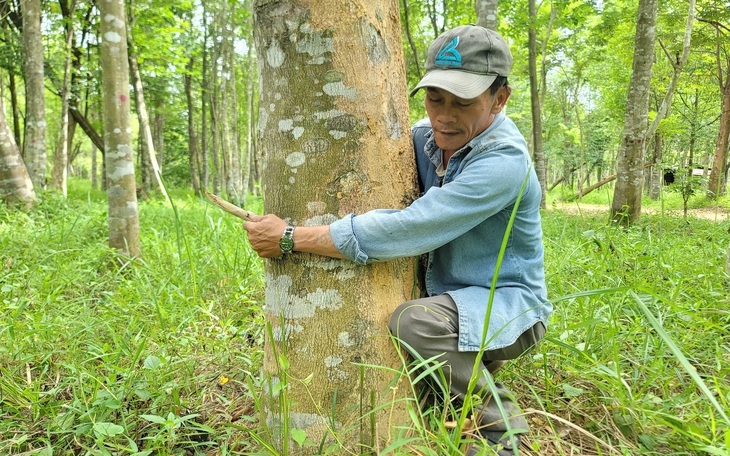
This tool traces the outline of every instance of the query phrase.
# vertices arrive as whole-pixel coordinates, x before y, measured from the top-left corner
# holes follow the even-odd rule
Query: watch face
[[[290,237],[282,237],[279,242],[279,245],[282,251],[289,253],[293,249],[294,243],[293,239]]]

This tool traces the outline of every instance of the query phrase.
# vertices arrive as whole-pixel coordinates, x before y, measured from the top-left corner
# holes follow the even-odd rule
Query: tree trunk
[[[264,180],[264,212],[276,213],[296,225],[315,225],[330,222],[345,215],[382,207],[400,207],[411,202],[416,190],[397,0],[279,1],[256,0],[255,32],[261,82],[259,132],[266,162]],[[390,393],[400,396],[404,393],[388,388],[394,374],[358,364],[399,367],[399,361],[387,331],[387,319],[398,304],[412,297],[414,271],[411,259],[360,267],[346,261],[304,254],[266,261],[266,319],[273,329],[266,341],[264,369],[276,389],[269,389],[268,421],[274,429],[283,425],[281,410],[289,406],[289,426],[305,431],[308,440],[320,443],[331,425],[345,448],[335,454],[364,451],[385,441],[393,428],[408,420],[399,403],[371,415],[376,422],[371,428],[369,414],[373,407],[391,401]],[[317,446],[301,448],[305,454],[315,454]],[[310,387],[301,381],[289,380],[311,378]],[[285,440],[279,446],[294,444]]]
[[[230,102],[230,108],[226,109],[224,114],[227,119],[230,112],[230,118],[226,125],[228,142],[228,146],[229,166],[227,176],[227,192],[229,200],[242,207],[245,202],[245,195],[242,184],[241,159],[239,135],[238,130],[238,105],[236,85],[236,67],[234,45],[233,46],[234,34],[231,30],[225,46],[224,59],[226,62],[228,76],[223,82],[227,87],[228,96],[226,97]],[[235,5],[231,5],[230,15],[234,16]]]
[[[714,156],[708,182],[708,196],[714,198],[723,195],[725,191],[725,177],[730,131],[730,59],[728,59],[728,65],[724,83],[721,87],[722,91],[722,110],[718,132],[715,143]]]
[[[409,12],[409,5],[408,0],[402,0],[403,15],[404,21],[404,29],[406,36],[412,55],[416,68],[416,75],[419,81],[422,77],[422,71],[420,65],[420,57],[419,59],[417,48],[411,32]]]
[[[152,174],[158,187],[169,204],[171,202],[161,177],[160,168],[156,158],[153,138],[144,96],[143,85],[137,59],[132,30],[134,22],[134,4],[132,0],[129,7],[130,15],[130,23],[126,29],[126,36],[129,52],[128,54],[130,71],[133,81],[135,101],[142,145],[143,159],[151,165],[152,170]]]
[[[611,207],[611,218],[624,225],[640,219],[643,182],[644,146],[648,121],[648,110],[656,32],[657,0],[640,0],[638,10],[633,65],[620,152],[618,158],[617,182]]]
[[[75,10],[75,0],[68,1],[69,20],[65,21],[65,54],[63,80],[60,92],[61,102],[60,144],[54,156],[54,166],[52,172],[51,188],[61,191],[65,198],[67,195],[67,188],[69,157],[70,144],[73,138],[70,138],[69,131],[69,103],[71,79],[73,42],[74,30],[72,17]],[[64,3],[67,0],[59,0]]]
[[[98,176],[97,153],[97,147],[93,142],[91,145],[91,185],[92,189],[96,190],[99,186],[98,181]]]
[[[496,31],[498,27],[499,20],[498,19],[498,0],[476,0],[476,5],[477,25]],[[531,3],[534,9],[534,2]]]
[[[0,196],[8,205],[21,204],[28,209],[36,203],[36,197],[33,185],[7,120],[5,112],[4,99],[4,95],[0,89]]]
[[[540,207],[546,209],[546,192],[547,184],[542,129],[541,108],[537,75],[537,52],[536,29],[537,18],[536,13],[535,0],[529,0],[529,7],[530,25],[528,33],[528,53],[531,102],[532,124],[533,155],[536,173],[541,186],[542,192]],[[494,1],[496,9],[496,0]],[[479,4],[488,2],[480,2]]]
[[[106,172],[108,183],[108,203],[109,245],[127,257],[135,258],[140,256],[140,239],[133,152],[131,136],[129,86],[129,73],[127,47],[125,5],[124,0],[109,0],[98,3],[100,18],[102,82],[104,109],[104,135]]]
[[[43,45],[41,31],[41,0],[20,0],[23,25],[23,41],[25,53],[24,67],[25,75],[26,112],[25,123],[24,156],[28,172],[36,190],[46,189],[46,163],[47,159],[46,138],[45,99]]]
[[[10,69],[8,72],[9,76],[9,86],[11,102],[11,107],[13,118],[13,133],[16,144],[22,151],[22,144],[21,142],[22,138],[20,132],[20,112],[17,94],[17,90],[15,80],[15,73]]]
[[[201,152],[200,156],[201,160],[201,185],[203,189],[207,189],[209,184],[208,158],[209,154],[208,145],[208,129],[207,125],[209,101],[208,78],[207,79],[208,65],[208,49],[209,29],[207,26],[207,6],[206,1],[201,1],[203,11],[202,20],[204,35],[202,54],[201,82],[201,128],[200,132],[201,138]]]
[[[663,133],[657,132],[654,136],[654,151],[652,160],[650,187],[650,198],[655,201],[659,199],[663,182],[664,169],[663,168]]]
[[[192,93],[192,75],[194,68],[194,57],[191,55],[189,59],[186,72],[184,75],[184,85],[188,111],[188,120],[187,124],[188,130],[188,149],[189,166],[191,181],[195,194],[201,195],[200,180],[197,171],[197,162],[199,153],[198,148],[197,136],[195,131],[194,110],[194,103]]]

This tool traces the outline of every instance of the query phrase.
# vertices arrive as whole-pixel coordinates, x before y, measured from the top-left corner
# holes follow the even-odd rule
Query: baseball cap
[[[426,73],[416,87],[410,92],[411,97],[423,87],[434,87],[443,89],[461,98],[469,99],[477,97],[486,91],[498,76],[508,77],[513,61],[509,47],[503,37],[496,32],[476,25],[463,25],[445,32],[438,36],[429,47],[426,63]]]

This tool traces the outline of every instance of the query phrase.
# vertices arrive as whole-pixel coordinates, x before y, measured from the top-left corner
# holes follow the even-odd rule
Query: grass
[[[139,454],[264,454],[266,429],[258,417],[262,381],[260,374],[265,326],[261,310],[264,289],[262,265],[246,244],[239,222],[182,191],[171,191],[178,215],[157,200],[140,203],[143,260],[137,264],[109,270],[114,253],[107,248],[105,196],[74,180],[67,200],[47,193],[33,213],[0,210],[0,454]],[[725,267],[730,222],[648,214],[626,231],[606,224],[606,214],[578,216],[552,209],[544,214],[547,282],[555,308],[546,340],[532,354],[510,364],[498,377],[518,393],[533,429],[521,454],[728,454],[730,446],[730,292]],[[415,422],[397,430],[403,437],[390,454],[406,454],[416,448],[425,454],[443,454],[455,432],[444,428],[440,410],[413,411]],[[606,204],[598,190],[589,204]],[[260,201],[251,201],[251,209],[261,213]],[[664,208],[676,204],[668,193]]]

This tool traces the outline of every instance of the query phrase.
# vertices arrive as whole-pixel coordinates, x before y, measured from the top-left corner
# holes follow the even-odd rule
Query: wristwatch
[[[282,251],[284,255],[291,253],[294,247],[294,242],[293,237],[294,227],[290,226],[287,226],[282,236],[279,241],[279,246]]]

